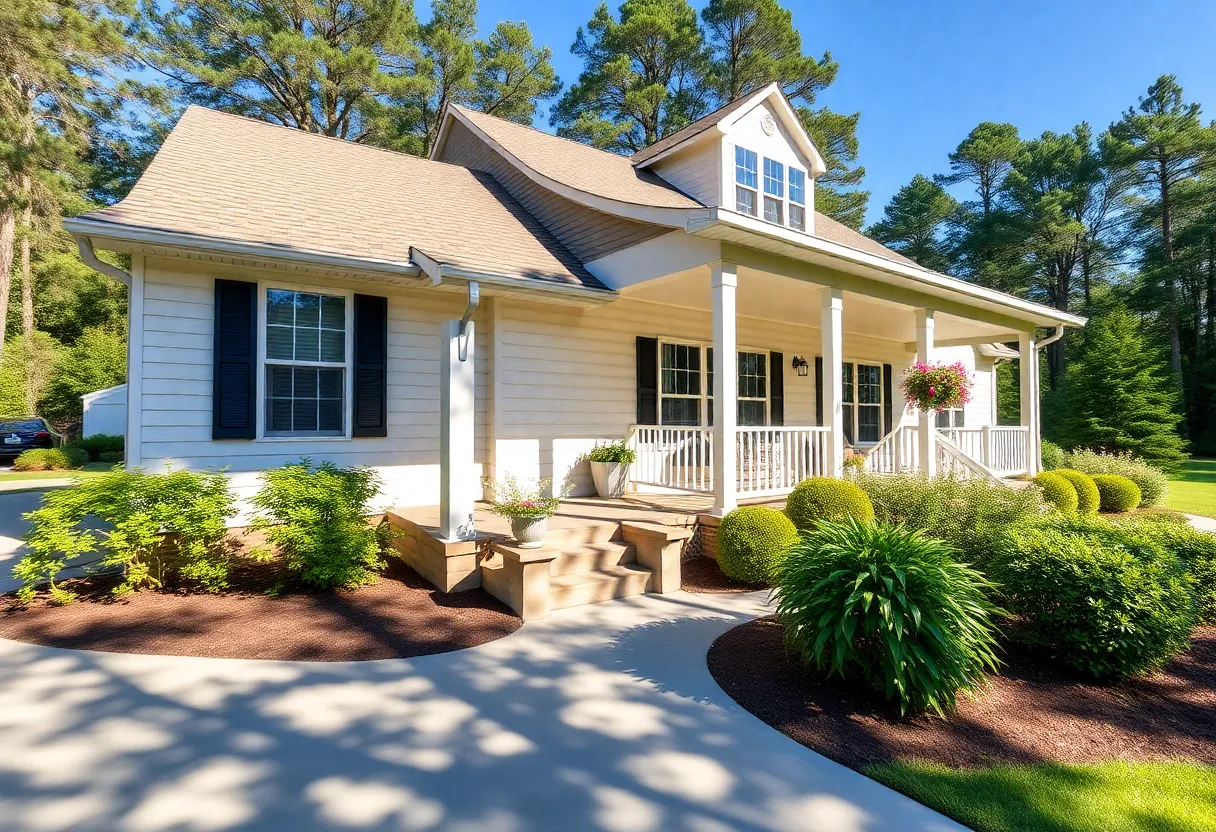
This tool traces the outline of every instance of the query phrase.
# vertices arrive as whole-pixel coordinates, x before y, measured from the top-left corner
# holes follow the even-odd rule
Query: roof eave
[[[1088,322],[1085,318],[917,266],[906,264],[812,235],[791,231],[720,208],[709,210],[708,216],[689,221],[686,231],[697,236],[712,236],[715,228],[731,228],[793,245],[821,255],[846,261],[884,275],[895,276],[922,286],[954,293],[969,299],[1001,307],[1009,314],[1041,326],[1065,326],[1082,327]]]
[[[600,289],[574,284],[549,282],[534,278],[525,278],[470,269],[444,262],[441,258],[433,257],[415,247],[410,247],[411,259],[418,264],[433,286],[455,283],[475,282],[489,286],[506,294],[514,294],[535,297],[583,306],[601,306],[617,299],[620,295],[612,289]]]

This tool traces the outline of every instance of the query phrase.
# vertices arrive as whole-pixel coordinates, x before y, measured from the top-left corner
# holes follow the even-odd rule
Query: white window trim
[[[885,434],[884,416],[886,411],[886,396],[885,387],[882,382],[882,375],[884,362],[870,359],[846,359],[841,364],[853,366],[853,402],[844,401],[842,388],[842,411],[844,406],[851,406],[853,410],[851,432],[854,439],[852,447],[872,447],[880,442]],[[879,385],[879,403],[860,404],[857,400],[858,380],[858,367],[863,365],[870,367],[878,367],[880,376]],[[879,408],[879,439],[875,441],[858,441],[859,432],[859,411],[861,406]]]
[[[656,421],[659,426],[675,427],[709,427],[709,402],[713,397],[708,382],[711,368],[708,363],[709,350],[713,348],[713,343],[677,338],[659,336],[657,354],[657,404]],[[699,347],[701,356],[700,426],[663,425],[663,398],[684,399],[693,399],[698,397],[685,394],[664,394],[663,389],[663,348],[665,344]],[[743,346],[738,346],[735,353],[751,353],[764,355],[766,373],[765,384],[766,394],[764,398],[736,396],[736,401],[763,401],[765,406],[764,426],[771,426],[771,401],[772,383],[770,370],[771,366],[771,350]],[[736,360],[736,377],[738,372]]]
[[[353,403],[354,291],[280,281],[258,280],[257,370],[257,428],[255,441],[270,443],[326,442],[344,442],[352,439]],[[266,344],[267,316],[267,292],[272,289],[343,297],[345,316],[345,362],[303,362],[303,366],[332,367],[344,367],[343,435],[266,435],[266,364],[297,366],[302,362],[277,360],[267,361]]]

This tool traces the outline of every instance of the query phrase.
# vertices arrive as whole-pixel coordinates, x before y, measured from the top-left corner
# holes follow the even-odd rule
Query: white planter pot
[[[548,517],[514,517],[509,519],[514,539],[518,548],[539,548],[543,545],[547,527]]]
[[[628,481],[629,464],[609,462],[591,462],[590,465],[596,490],[599,497],[620,497],[625,493]]]

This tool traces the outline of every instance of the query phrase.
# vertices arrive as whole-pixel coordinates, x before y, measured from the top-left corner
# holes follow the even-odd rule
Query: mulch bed
[[[770,616],[736,627],[716,639],[708,654],[708,667],[715,680],[740,706],[799,743],[851,768],[915,758],[957,768],[1006,763],[1190,760],[1216,765],[1216,627],[1202,627],[1194,633],[1192,648],[1152,676],[1110,686],[1094,684],[1065,668],[1047,665],[1011,645],[1002,656],[1006,664],[979,698],[960,697],[958,711],[946,719],[923,716],[904,721],[888,703],[864,686],[822,676],[805,668],[784,649],[779,625]]]
[[[721,570],[716,560],[707,556],[697,556],[681,561],[681,589],[694,593],[737,593],[757,591],[765,588],[742,584],[727,577]]]
[[[236,573],[231,590],[221,594],[143,591],[115,599],[108,595],[114,579],[93,578],[64,583],[82,596],[81,600],[62,606],[50,605],[43,597],[24,609],[10,596],[0,596],[0,638],[48,646],[109,652],[252,659],[320,661],[356,661],[410,657],[441,653],[478,645],[506,636],[521,626],[521,619],[482,589],[450,594],[439,592],[398,558],[390,558],[388,568],[375,584],[348,591],[308,592],[301,586],[285,585],[279,595],[268,596],[265,590],[281,582],[283,576],[265,568],[252,568]]]

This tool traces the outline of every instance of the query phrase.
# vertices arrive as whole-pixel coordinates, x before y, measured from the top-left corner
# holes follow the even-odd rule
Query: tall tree
[[[411,0],[175,0],[167,4],[143,0],[145,60],[166,76],[179,99],[312,132],[362,142],[383,131],[383,96],[404,96],[427,82],[416,74],[418,58],[415,42],[418,28]]]
[[[714,104],[719,106],[775,81],[780,83],[785,94],[795,105],[798,116],[824,158],[828,171],[816,180],[816,209],[851,227],[860,229],[870,193],[858,189],[866,170],[858,164],[857,124],[861,113],[839,114],[825,107],[814,108],[818,94],[835,81],[839,66],[828,51],[820,58],[803,54],[801,36],[794,27],[791,13],[774,0],[712,0],[701,12],[711,59],[708,84],[714,94]]]
[[[81,183],[81,171],[76,161],[95,125],[115,107],[116,88],[107,82],[106,70],[128,58],[120,16],[132,10],[119,0],[10,0],[0,6],[0,173],[0,340],[3,346],[13,260],[18,259],[22,293],[22,325],[27,355],[33,353],[34,293],[33,251],[37,218],[58,218],[63,203]]]
[[[865,231],[866,235],[885,244],[926,268],[944,272],[949,268],[949,255],[942,233],[943,226],[959,210],[959,203],[937,183],[918,173],[908,185],[903,186],[894,196],[884,210],[884,217]]]
[[[561,83],[552,65],[552,51],[548,46],[536,47],[526,22],[502,21],[485,41],[474,46],[476,65],[473,82],[474,90],[472,103],[475,108],[485,113],[527,125],[532,123],[539,102],[556,97],[560,93]]]
[[[1152,201],[1159,223],[1161,251],[1164,263],[1160,272],[1166,295],[1165,313],[1169,342],[1171,371],[1180,379],[1182,371],[1177,276],[1175,265],[1174,193],[1180,183],[1195,177],[1216,162],[1216,130],[1200,123],[1200,104],[1185,102],[1182,88],[1174,75],[1163,75],[1139,99],[1136,107],[1129,108],[1120,120],[1111,126],[1110,131],[1115,142],[1115,161],[1134,174],[1134,185]]]
[[[1126,307],[1117,306],[1089,323],[1084,336],[1084,349],[1070,367],[1067,391],[1067,412],[1064,428],[1067,443],[1073,447],[1085,447],[1117,452],[1130,452],[1150,462],[1167,468],[1177,466],[1185,457],[1185,443],[1176,431],[1181,418],[1176,409],[1178,394],[1159,352],[1143,334],[1140,322]]]
[[[705,112],[709,98],[707,75],[709,60],[695,12],[686,0],[625,0],[619,8],[619,20],[613,17],[606,4],[598,6],[586,28],[580,27],[570,51],[584,62],[578,81],[568,89],[551,112],[550,122],[561,135],[617,152],[633,153],[686,126]]]

